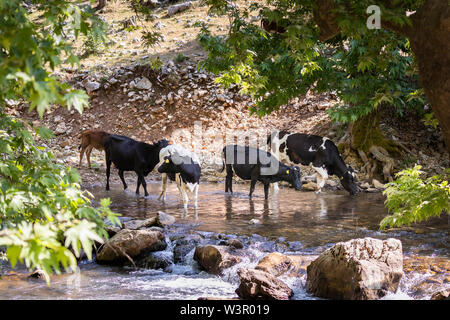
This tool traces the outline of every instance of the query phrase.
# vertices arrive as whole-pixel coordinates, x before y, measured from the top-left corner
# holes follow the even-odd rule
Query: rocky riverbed
[[[385,213],[380,194],[366,194],[350,205],[347,194],[337,197],[330,191],[318,196],[308,192],[298,192],[282,187],[278,207],[272,198],[265,202],[257,187],[255,199],[249,203],[246,197],[247,185],[237,185],[234,196],[230,197],[217,190],[218,184],[206,184],[200,189],[199,208],[195,211],[190,207],[186,217],[174,186],[170,184],[167,204],[158,204],[156,198],[142,199],[113,186],[109,194],[115,204],[114,209],[127,215],[121,218],[123,227],[110,227],[110,241],[99,247],[95,261],[80,261],[80,271],[52,276],[52,286],[47,288],[45,281],[34,278],[28,279],[16,270],[12,273],[6,271],[0,282],[0,296],[5,299],[22,298],[45,299],[49,298],[76,299],[197,299],[202,298],[239,299],[316,299],[320,298],[389,299],[417,299],[444,298],[450,286],[448,275],[450,274],[448,238],[448,227],[442,219],[424,225],[380,233],[377,229],[377,224]],[[326,288],[347,287],[333,284],[334,279],[342,279],[337,273],[362,279],[355,284],[360,288],[349,292],[366,293],[361,296],[345,296],[343,292],[330,296]],[[315,287],[313,278],[318,276],[328,280]],[[149,183],[149,191],[152,196],[160,185]],[[98,197],[104,196],[105,192],[95,188],[90,190]],[[220,212],[220,206],[225,207],[226,211]]]

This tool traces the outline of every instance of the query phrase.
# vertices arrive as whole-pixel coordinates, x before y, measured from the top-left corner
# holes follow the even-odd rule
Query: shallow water
[[[172,265],[169,272],[121,267],[100,266],[92,262],[85,262],[80,265],[81,272],[52,277],[52,286],[48,287],[40,281],[0,281],[0,299],[196,299],[200,297],[236,297],[234,291],[238,285],[236,270],[241,267],[254,267],[265,254],[275,250],[287,253],[314,257],[337,242],[368,236],[381,239],[393,237],[402,240],[404,256],[413,255],[448,260],[450,256],[448,236],[450,225],[447,218],[436,219],[416,227],[387,232],[379,232],[379,222],[387,213],[384,204],[384,197],[380,194],[361,193],[355,198],[343,192],[325,192],[319,195],[312,192],[300,192],[282,186],[277,196],[264,200],[262,186],[258,185],[252,200],[248,198],[249,184],[234,184],[234,195],[224,194],[224,184],[209,183],[200,185],[199,199],[197,209],[190,202],[187,213],[184,211],[180,195],[174,183],[169,184],[167,199],[164,204],[157,200],[161,184],[154,182],[147,184],[150,197],[136,196],[132,190],[125,191],[117,184],[108,192],[101,188],[88,189],[96,197],[95,204],[100,198],[111,197],[112,209],[124,216],[143,219],[154,216],[160,210],[176,217],[180,234],[190,229],[203,231],[205,236],[217,234],[246,236],[251,254],[241,263],[229,269],[221,276],[210,275],[199,270],[193,258],[193,249],[183,263]],[[399,291],[386,298],[393,299],[429,298],[432,292],[418,294],[410,288],[420,280],[421,275],[412,273],[402,278]],[[287,278],[282,278],[295,292],[294,299],[315,299],[304,290],[305,278]],[[172,255],[172,246],[168,237],[168,247],[162,254]],[[448,288],[449,284],[445,282],[432,289]]]
[[[387,213],[384,203],[385,197],[380,193],[360,193],[354,198],[344,191],[332,192],[323,192],[317,196],[314,192],[300,192],[288,187],[281,187],[278,195],[265,200],[262,186],[258,184],[252,200],[248,198],[249,184],[234,184],[233,195],[225,194],[223,184],[215,183],[201,184],[197,208],[190,202],[187,213],[183,209],[181,197],[174,183],[169,184],[166,203],[157,200],[160,190],[160,183],[149,183],[147,187],[150,194],[148,198],[135,195],[133,187],[125,191],[119,186],[115,186],[109,191],[99,188],[89,189],[98,199],[109,196],[113,202],[112,209],[126,216],[142,219],[154,216],[160,210],[175,216],[178,222],[198,224],[195,229],[219,233],[247,235],[257,234],[266,237],[282,237],[289,241],[301,241],[303,249],[319,247],[354,238],[369,236],[382,239],[392,237],[401,238],[404,251],[426,254],[439,254],[449,255],[450,245],[447,235],[450,229],[450,220],[436,219],[411,231],[379,232],[379,223]]]

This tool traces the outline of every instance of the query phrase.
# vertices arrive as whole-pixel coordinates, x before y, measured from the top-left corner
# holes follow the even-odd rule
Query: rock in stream
[[[380,298],[391,292],[396,293],[403,271],[402,245],[400,241],[392,238],[385,240],[371,238],[355,239],[345,242],[340,242],[324,252],[307,267],[307,290],[316,296],[325,298],[336,299],[367,300]]]

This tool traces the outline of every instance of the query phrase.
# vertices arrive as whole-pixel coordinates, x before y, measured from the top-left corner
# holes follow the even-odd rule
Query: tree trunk
[[[411,16],[412,26],[406,25],[401,26],[382,19],[381,24],[385,28],[398,33],[410,39],[411,46],[418,63],[420,81],[434,114],[438,121],[447,150],[450,154],[450,113],[449,109],[450,97],[450,6],[447,0],[426,0],[420,8]],[[335,21],[332,11],[336,6],[333,0],[316,0],[317,8],[314,13],[314,19],[320,29],[319,40],[326,41],[341,32]],[[385,0],[385,6],[397,6],[393,1]]]
[[[413,31],[409,36],[412,49],[418,61],[420,82],[425,91],[427,98],[438,121],[447,150],[450,154],[450,55],[450,7],[447,0],[428,0],[424,4],[412,17],[413,27]]]
[[[356,150],[363,161],[364,165],[361,172],[367,180],[371,181],[378,167],[377,162],[381,164],[382,173],[386,182],[392,181],[392,174],[394,167],[394,160],[390,157],[389,153],[398,153],[398,148],[396,143],[386,138],[380,130],[380,112],[378,108],[365,116],[357,120],[351,127],[350,140],[350,144],[352,149]],[[369,158],[368,155],[372,155],[373,159]]]

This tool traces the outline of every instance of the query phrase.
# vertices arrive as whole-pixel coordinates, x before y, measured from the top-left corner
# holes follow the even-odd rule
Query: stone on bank
[[[165,249],[167,245],[164,234],[158,231],[122,229],[107,242],[102,246],[97,254],[97,261],[101,263],[115,263],[127,261],[145,252],[159,251]]]

